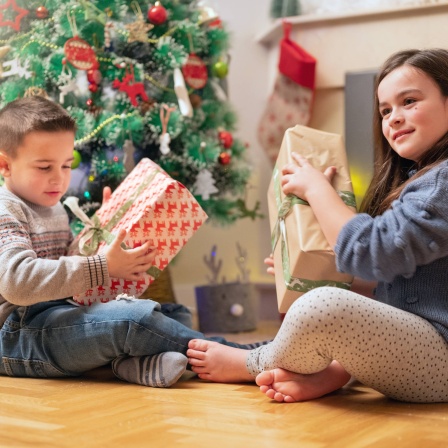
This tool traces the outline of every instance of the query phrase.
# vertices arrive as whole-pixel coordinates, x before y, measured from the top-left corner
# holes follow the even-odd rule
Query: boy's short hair
[[[64,108],[52,100],[39,96],[33,96],[17,99],[7,104],[4,108],[0,110],[0,151],[12,157],[16,156],[16,151],[27,134],[36,131],[54,132],[63,131],[69,131],[76,132],[76,122],[67,112]]]

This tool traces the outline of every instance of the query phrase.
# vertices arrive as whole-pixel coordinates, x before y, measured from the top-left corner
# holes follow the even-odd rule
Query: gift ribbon
[[[278,212],[278,217],[271,236],[271,241],[272,251],[273,253],[279,240],[281,241],[281,249],[282,267],[286,289],[298,292],[307,292],[315,288],[323,286],[329,286],[338,287],[344,289],[350,289],[350,283],[333,281],[334,280],[310,280],[291,276],[290,268],[289,251],[287,240],[285,218],[291,213],[293,205],[305,205],[309,206],[309,203],[291,194],[285,196],[282,201],[281,197],[280,174],[277,164],[274,169],[273,178],[274,191]],[[349,191],[338,191],[339,195],[346,205],[352,207],[356,207],[355,195]]]
[[[110,231],[121,219],[144,189],[149,186],[158,173],[164,173],[160,170],[155,169],[139,186],[124,204],[119,208],[106,225],[102,228],[99,218],[95,213],[90,219],[79,206],[79,198],[75,197],[70,197],[66,198],[63,204],[70,208],[74,215],[84,223],[85,227],[85,234],[79,239],[79,250],[81,254],[89,256],[95,253],[98,249],[99,244],[104,241],[107,245],[113,241],[115,237]],[[157,280],[162,271],[154,265],[148,269],[147,273]],[[122,248],[127,249],[123,243]]]

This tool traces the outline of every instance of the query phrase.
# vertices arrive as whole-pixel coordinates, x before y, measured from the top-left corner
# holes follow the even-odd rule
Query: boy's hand
[[[148,242],[137,248],[125,250],[121,246],[126,235],[126,231],[122,228],[112,243],[106,248],[105,255],[110,277],[121,278],[128,280],[137,280],[141,278],[142,273],[146,272],[153,264],[156,253],[156,249],[150,246],[150,243]]]
[[[272,252],[268,257],[264,259],[264,263],[268,266],[267,271],[268,274],[275,276],[274,261]]]

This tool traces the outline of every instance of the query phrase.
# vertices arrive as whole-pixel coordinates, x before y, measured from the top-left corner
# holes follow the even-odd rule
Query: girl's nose
[[[395,124],[400,123],[403,121],[403,117],[399,110],[393,110],[390,115],[389,118],[389,125],[391,125],[391,126]]]

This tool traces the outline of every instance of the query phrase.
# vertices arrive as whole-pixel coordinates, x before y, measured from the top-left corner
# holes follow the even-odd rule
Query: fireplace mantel
[[[292,38],[318,60],[316,83],[316,89],[339,88],[344,87],[344,79],[347,72],[367,70],[377,68],[392,52],[408,48],[448,47],[448,0],[433,4],[353,12],[349,14],[317,15],[307,15],[287,18],[293,24]],[[257,41],[269,48],[271,64],[278,58],[278,43],[282,34],[281,20],[276,20],[269,29],[258,36]]]

